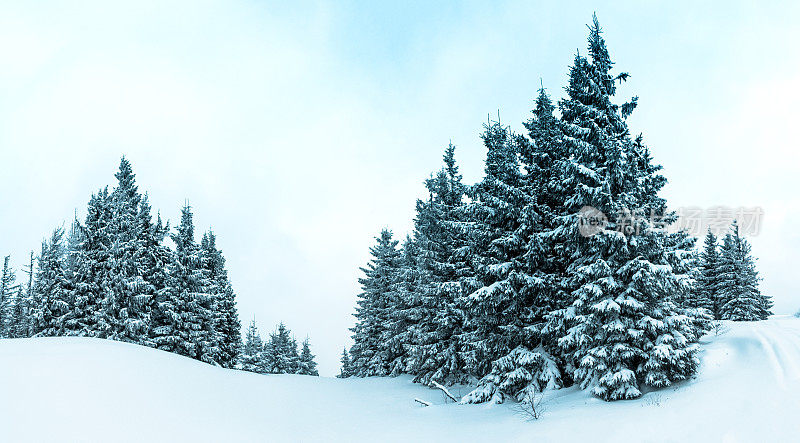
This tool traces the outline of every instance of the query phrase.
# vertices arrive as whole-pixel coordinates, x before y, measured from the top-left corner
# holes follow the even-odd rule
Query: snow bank
[[[0,441],[412,441],[612,441],[793,441],[800,435],[800,420],[795,419],[800,407],[800,319],[782,317],[763,322],[727,324],[730,330],[718,338],[706,337],[699,378],[661,391],[651,392],[636,400],[606,403],[574,388],[548,393],[542,420],[529,422],[515,412],[515,405],[446,405],[443,393],[413,384],[409,378],[344,380],[292,375],[259,375],[211,367],[187,358],[129,344],[86,338],[55,338],[0,340]],[[456,396],[468,393],[468,387],[450,389]],[[434,404],[424,408],[415,398]]]

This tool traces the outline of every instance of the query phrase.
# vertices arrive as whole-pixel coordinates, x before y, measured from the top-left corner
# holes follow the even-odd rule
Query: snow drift
[[[261,375],[217,368],[183,357],[131,344],[84,338],[49,338],[0,340],[0,441],[411,441],[612,441],[795,441],[800,433],[800,421],[795,417],[800,408],[800,320],[781,316],[764,322],[725,323],[729,330],[719,337],[709,336],[703,340],[702,365],[698,378],[660,391],[649,392],[637,400],[606,403],[574,388],[547,393],[543,418],[529,422],[511,405],[446,405],[443,393],[412,384],[409,378],[340,379],[289,375]],[[468,392],[468,387],[450,389],[456,396]],[[434,404],[428,408],[414,401],[415,397]]]

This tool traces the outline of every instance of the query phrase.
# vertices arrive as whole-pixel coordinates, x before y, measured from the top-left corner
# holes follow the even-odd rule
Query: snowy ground
[[[0,440],[8,441],[510,441],[798,441],[800,433],[800,320],[783,316],[765,322],[728,324],[728,333],[705,340],[702,371],[696,380],[625,402],[605,403],[573,388],[549,394],[544,415],[539,421],[525,421],[511,405],[445,406],[442,393],[412,384],[407,378],[343,380],[300,376],[267,376],[220,369],[174,355],[134,345],[93,339],[59,338],[0,340]],[[423,407],[412,400],[416,397],[435,403],[433,407]]]

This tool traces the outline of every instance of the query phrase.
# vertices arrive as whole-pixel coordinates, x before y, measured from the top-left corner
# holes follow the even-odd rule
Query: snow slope
[[[301,376],[258,375],[216,368],[182,357],[134,345],[86,338],[55,338],[0,340],[0,441],[482,441],[799,441],[800,429],[800,320],[781,316],[764,322],[727,324],[729,332],[705,340],[701,373],[695,380],[630,401],[606,403],[574,388],[549,393],[543,418],[528,422],[510,405],[445,405],[442,393],[412,384],[408,378],[344,380]],[[433,407],[423,407],[412,400],[416,397],[433,402]]]

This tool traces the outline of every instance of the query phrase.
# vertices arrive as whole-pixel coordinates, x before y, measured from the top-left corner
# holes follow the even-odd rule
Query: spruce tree
[[[724,237],[719,260],[719,289],[720,297],[724,302],[720,309],[720,315],[722,319],[739,321],[748,321],[765,320],[772,314],[770,310],[772,306],[771,298],[763,295],[758,288],[759,279],[751,252],[749,242],[740,235],[738,224],[734,221],[729,232]]]
[[[270,336],[269,340],[264,347],[264,359],[268,373],[277,374],[297,374],[300,370],[300,358],[298,354],[297,343],[295,339],[291,336],[291,331],[281,322]]]
[[[525,280],[520,259],[525,253],[527,229],[531,224],[522,225],[524,208],[530,203],[532,197],[523,190],[523,174],[520,162],[520,146],[510,130],[498,122],[490,122],[484,129],[482,138],[487,150],[484,179],[473,188],[473,202],[470,209],[476,223],[470,238],[470,246],[477,257],[476,277],[482,287],[462,300],[467,312],[467,326],[469,331],[465,336],[469,354],[464,360],[470,363],[469,372],[483,377],[477,389],[465,396],[464,402],[481,402],[492,399],[496,402],[502,402],[505,394],[498,386],[498,380],[492,376],[493,362],[515,349],[520,341],[526,341],[530,336],[524,328],[531,320],[526,309],[530,306],[525,298]]]
[[[301,351],[299,357],[299,368],[297,374],[305,375],[318,376],[317,364],[314,360],[315,356],[311,353],[310,348],[309,340],[307,337],[302,343]]]
[[[70,334],[105,338],[113,333],[113,327],[108,316],[108,295],[111,285],[111,276],[109,270],[112,208],[108,191],[106,187],[92,196],[88,203],[86,219],[80,228],[81,232],[79,246],[71,253],[74,267],[71,278],[72,302],[71,317],[67,323]]]
[[[674,290],[666,299],[673,303],[673,308],[676,315],[683,315],[688,319],[687,326],[683,331],[686,339],[690,342],[695,343],[711,329],[714,316],[704,296],[699,289],[699,282],[702,276],[700,268],[700,257],[695,248],[697,239],[684,231],[676,231],[668,234],[665,239],[666,260],[676,277],[676,286]],[[676,219],[674,214],[669,214],[671,224]]]
[[[172,268],[175,257],[172,251],[162,243],[170,230],[169,224],[162,221],[160,214],[157,215],[155,223],[153,223],[147,195],[144,195],[140,206],[139,217],[140,231],[143,235],[142,246],[137,255],[137,260],[141,265],[143,271],[142,277],[146,285],[146,291],[154,296],[149,298],[148,315],[148,329],[145,344],[164,350],[171,349],[174,343],[172,333],[173,320],[172,315],[176,313],[172,295],[171,280],[167,271]]]
[[[12,318],[11,318],[13,306],[12,302],[14,295],[18,290],[18,286],[15,284],[16,280],[16,275],[10,265],[10,256],[5,256],[3,263],[2,275],[0,275],[0,338],[7,338],[11,336]]]
[[[351,359],[346,347],[343,349],[340,361],[341,363],[340,373],[335,377],[340,378],[349,378],[352,374]]]
[[[19,287],[15,298],[12,310],[9,329],[9,335],[13,338],[24,338],[32,336],[32,303],[33,297],[35,266],[35,253],[31,251],[27,268],[23,267],[23,271],[27,276],[27,282],[25,288]]]
[[[503,217],[488,218],[477,226],[488,226],[491,232],[508,232],[494,248],[503,254],[488,252],[494,260],[503,259],[501,280],[483,280],[491,284],[468,298],[472,305],[471,321],[477,323],[476,334],[485,337],[495,337],[493,347],[484,357],[483,378],[476,389],[464,397],[463,402],[503,401],[506,395],[520,400],[533,391],[559,387],[564,383],[555,332],[544,327],[548,312],[565,306],[567,298],[560,284],[568,260],[560,233],[567,195],[562,183],[567,156],[563,135],[551,99],[541,86],[530,118],[524,125],[528,132],[527,137],[504,135],[501,143],[488,144],[487,173],[485,180],[498,180],[503,186],[486,187],[490,192],[479,197],[478,201],[505,202],[492,212],[501,213]],[[492,164],[505,158],[506,172]],[[493,140],[484,134],[484,141]],[[485,297],[493,291],[495,296]]]
[[[70,297],[69,284],[65,274],[64,259],[63,228],[56,228],[48,240],[43,241],[41,253],[38,260],[39,264],[34,284],[34,292],[35,296],[32,313],[33,333],[37,336],[61,336],[68,335],[67,322],[71,313],[70,308],[71,304]]]
[[[215,359],[222,367],[230,368],[234,367],[240,354],[241,343],[241,326],[236,307],[235,294],[229,280],[222,252],[216,248],[216,235],[210,231],[203,236],[201,247],[204,257],[203,261],[209,273],[208,279],[209,284],[205,291],[214,296],[214,328],[218,335],[217,340],[219,341],[218,348],[219,352]]]
[[[392,372],[391,364],[395,359],[396,350],[391,347],[394,330],[389,327],[399,294],[403,289],[403,254],[397,247],[398,242],[393,240],[391,231],[384,229],[376,240],[376,245],[370,249],[372,258],[366,268],[360,268],[365,275],[358,280],[362,287],[355,316],[357,321],[352,330],[354,343],[350,351],[353,375],[364,377],[365,376],[387,375]]]
[[[464,336],[467,346],[464,358],[471,373],[481,376],[491,371],[491,362],[509,352],[514,346],[509,342],[523,332],[513,324],[510,330],[505,329],[524,308],[523,297],[519,290],[521,282],[518,259],[524,252],[525,240],[519,236],[521,213],[529,198],[521,188],[522,176],[519,161],[519,148],[508,128],[497,122],[490,122],[484,129],[482,138],[487,151],[484,179],[471,189],[472,202],[466,209],[474,222],[468,245],[475,256],[476,279],[480,289],[463,298],[462,303],[468,314],[466,324],[468,331]]]
[[[421,253],[417,243],[411,236],[407,236],[400,249],[401,255],[398,266],[397,285],[395,289],[386,300],[387,305],[391,307],[388,311],[386,322],[382,325],[387,342],[384,344],[387,350],[386,365],[388,369],[388,375],[398,375],[402,373],[415,373],[414,346],[419,343],[418,335],[424,312],[424,300],[421,296],[422,290],[426,282],[424,270],[419,265]]]
[[[697,301],[695,305],[708,309],[716,319],[721,319],[721,309],[722,305],[720,295],[720,284],[718,275],[720,263],[720,258],[718,248],[718,241],[713,232],[709,229],[705,237],[702,253],[701,252],[698,269],[699,275],[697,281]]]
[[[247,371],[259,373],[267,373],[264,360],[264,343],[261,338],[256,325],[255,320],[252,320],[247,332],[246,339],[244,346],[242,357],[242,369]]]
[[[462,296],[461,280],[474,274],[463,247],[466,242],[464,227],[464,202],[466,187],[462,183],[454,155],[455,147],[451,143],[444,152],[444,168],[425,182],[429,198],[417,201],[414,237],[404,245],[406,272],[404,279],[406,291],[400,291],[401,305],[393,312],[404,314],[401,322],[394,322],[395,337],[403,337],[400,343],[411,343],[408,347],[409,360],[408,371],[416,375],[415,381],[428,384],[432,381],[447,383],[463,382],[468,378],[463,361],[461,336],[464,314],[458,303]]]
[[[508,396],[520,400],[530,392],[559,387],[563,384],[555,340],[544,327],[546,316],[551,310],[562,307],[565,298],[559,282],[565,266],[556,241],[564,198],[560,174],[565,158],[565,151],[559,124],[553,114],[554,108],[545,90],[540,88],[531,120],[525,123],[529,137],[513,136],[498,123],[488,126],[483,138],[487,147],[486,178],[477,186],[476,213],[489,215],[478,219],[478,242],[473,245],[482,260],[482,266],[478,268],[484,287],[468,297],[465,302],[470,306],[469,323],[473,323],[472,342],[478,344],[478,374],[483,375],[478,387],[463,398],[464,403],[488,401],[501,402]],[[481,244],[481,237],[491,241]]]
[[[30,323],[30,309],[28,301],[22,288],[18,287],[11,310],[9,321],[7,328],[8,338],[24,338],[29,337]]]
[[[264,362],[263,351],[264,353],[264,345],[258,331],[255,320],[252,320],[247,330],[244,344],[241,356],[241,369],[246,371],[258,373],[263,373],[267,372]]]
[[[77,211],[72,222],[67,237],[65,247],[65,266],[68,278],[73,282],[78,269],[78,256],[81,245],[83,241],[83,228],[77,217]]]
[[[169,264],[166,296],[159,309],[163,312],[166,324],[160,325],[154,343],[160,349],[194,358],[208,363],[217,364],[214,358],[219,354],[217,334],[214,328],[214,319],[213,307],[215,301],[213,295],[203,292],[208,286],[208,271],[204,265],[200,247],[195,241],[192,208],[187,204],[182,209],[181,221],[172,237],[176,247],[173,260]]]
[[[108,338],[144,344],[147,340],[149,308],[153,294],[152,287],[142,278],[143,264],[141,259],[147,233],[142,230],[148,228],[147,224],[142,225],[140,217],[148,214],[142,214],[142,196],[139,194],[130,162],[124,156],[120,162],[119,170],[115,175],[118,183],[110,195],[111,217],[108,233],[109,237],[109,287],[104,300],[103,307],[104,316],[110,327]]]
[[[560,102],[562,129],[572,159],[563,182],[571,192],[566,207],[574,214],[561,230],[568,235],[575,260],[568,266],[565,283],[574,299],[570,307],[554,311],[552,318],[556,325],[553,329],[568,331],[558,342],[575,367],[574,376],[581,385],[605,400],[633,398],[641,395],[640,384],[655,387],[662,387],[691,376],[697,369],[696,323],[679,309],[671,299],[681,291],[681,278],[670,265],[667,235],[661,224],[672,221],[665,211],[665,201],[656,195],[665,182],[646,152],[631,139],[625,120],[635,107],[636,99],[622,105],[613,103],[617,82],[627,79],[627,74],[611,75],[612,63],[595,16],[589,38],[589,58],[577,55],[570,71],[568,97]],[[594,232],[581,231],[581,217],[588,208],[607,216],[607,222]]]

